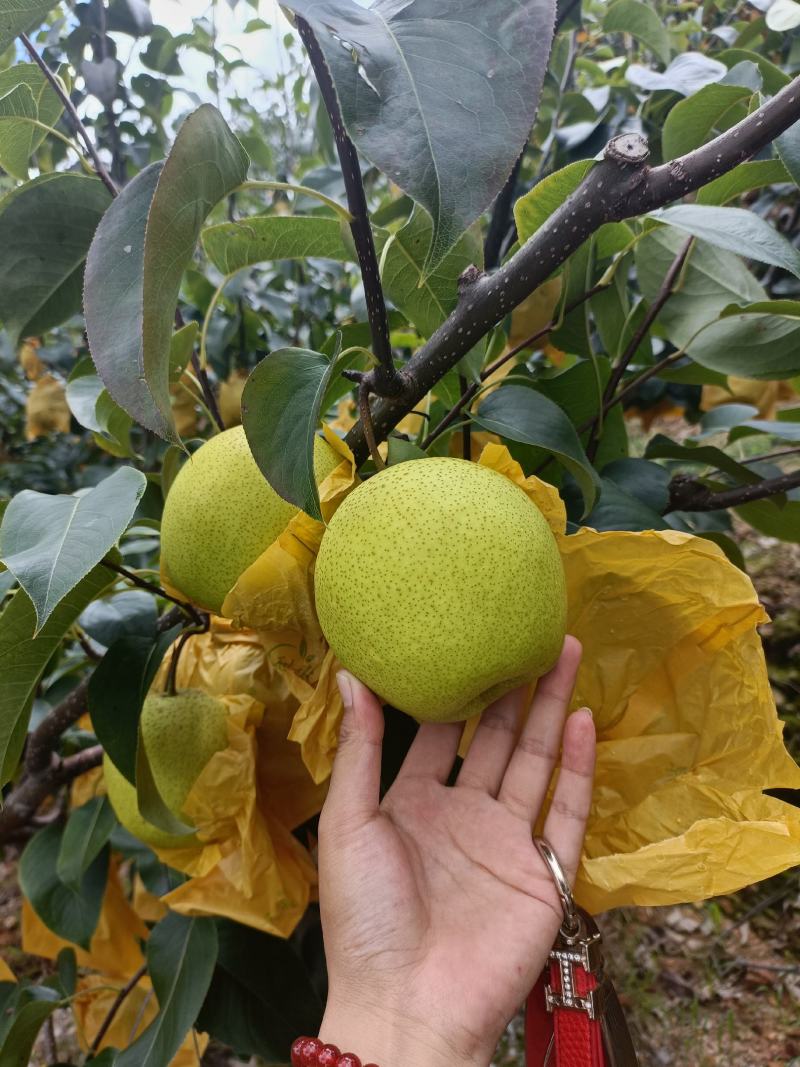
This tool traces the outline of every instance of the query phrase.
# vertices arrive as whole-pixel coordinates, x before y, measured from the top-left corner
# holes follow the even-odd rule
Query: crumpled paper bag
[[[125,982],[110,980],[105,975],[90,975],[79,979],[73,1006],[79,1042],[85,1051],[99,1031],[120,990]],[[126,996],[98,1047],[101,1052],[105,1047],[127,1048],[144,1031],[158,1012],[158,1002],[148,977],[144,976]],[[178,1052],[170,1062],[170,1067],[197,1067],[209,1041],[207,1034],[190,1032],[184,1040]]]
[[[767,619],[750,581],[708,540],[673,531],[599,532],[586,528],[568,538],[563,503],[552,485],[525,475],[504,446],[489,444],[479,461],[513,479],[541,509],[559,541],[567,577],[570,631],[583,642],[584,655],[572,707],[591,706],[598,728],[598,757],[594,800],[576,892],[578,901],[594,913],[623,904],[650,905],[694,901],[735,890],[800,863],[800,810],[764,795],[765,788],[800,787],[800,771],[785,749],[756,627]],[[335,661],[328,651],[319,680],[297,711],[290,736],[300,741],[306,766],[317,782],[330,772],[342,708],[334,682]],[[465,748],[475,728],[471,723],[465,732]]]
[[[279,936],[289,936],[305,911],[317,881],[312,857],[290,831],[321,810],[327,786],[315,784],[305,769],[299,748],[286,737],[298,703],[281,665],[285,649],[274,633],[262,634],[237,630],[226,620],[213,618],[209,633],[192,636],[183,649],[176,677],[178,688],[200,688],[221,698],[228,708],[228,747],[214,754],[198,778],[183,809],[196,828],[200,844],[177,849],[156,849],[161,860],[188,875],[189,880],[160,899],[162,904],[185,915],[221,915]],[[169,660],[168,653],[153,686],[162,687]]]
[[[7,982],[16,983],[17,979],[6,962],[0,958],[0,982]]]
[[[24,952],[54,960],[63,948],[70,947],[75,950],[78,966],[98,971],[111,978],[126,980],[145,962],[139,942],[148,938],[148,928],[126,899],[120,882],[118,861],[112,856],[105,893],[97,926],[87,951],[61,938],[43,923],[25,897],[22,902],[22,947]]]

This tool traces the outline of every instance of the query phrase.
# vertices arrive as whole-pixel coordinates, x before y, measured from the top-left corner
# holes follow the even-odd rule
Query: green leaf
[[[158,161],[145,168],[127,185],[113,202],[98,227],[87,258],[84,300],[84,312],[90,351],[99,376],[115,402],[140,424],[163,436],[169,435],[170,426],[156,406],[144,377],[142,352],[143,272],[145,232],[150,206],[163,163]]]
[[[347,130],[360,151],[427,210],[434,222],[433,240],[425,265],[426,274],[439,263],[462,233],[488,208],[502,188],[526,142],[535,119],[553,33],[556,0],[466,0],[456,5],[443,5],[437,0],[417,0],[413,3],[380,3],[367,9],[351,0],[292,0],[285,6],[309,21],[331,70]]]
[[[605,470],[601,482],[601,488],[598,502],[589,515],[583,520],[583,524],[598,530],[619,530],[636,531],[652,529],[667,529],[668,525],[661,513],[645,501],[639,499],[627,486],[605,477]],[[655,487],[660,491],[664,486],[660,480]],[[642,460],[621,461],[642,463],[647,462]]]
[[[555,459],[570,472],[580,486],[587,514],[594,506],[599,490],[599,478],[585,454],[573,425],[558,405],[527,386],[510,384],[500,387],[482,401],[474,420],[481,428],[524,444],[539,446],[552,453]]]
[[[722,205],[746,192],[769,185],[791,181],[791,176],[781,159],[746,161],[701,188],[697,194],[697,204]]]
[[[789,493],[790,499],[781,506],[771,499],[764,499],[734,508],[737,515],[754,528],[767,536],[791,543],[800,543],[800,498],[792,498],[794,494]]]
[[[795,184],[800,185],[800,121],[791,126],[774,140],[775,149],[786,170]]]
[[[767,294],[737,256],[718,249],[698,240],[691,251],[682,275],[682,284],[663,307],[658,320],[670,341],[681,349],[700,329],[718,318],[721,312],[732,303],[745,304],[765,299]],[[656,298],[670,266],[686,238],[677,228],[657,227],[636,244],[635,260],[639,285],[645,298],[651,302]]]
[[[93,602],[80,616],[79,623],[87,635],[107,649],[119,638],[126,636],[139,636],[153,638],[156,632],[157,614],[155,597],[141,589],[126,589]]]
[[[5,1067],[28,1067],[33,1061],[31,1057],[33,1047],[42,1024],[60,1004],[60,998],[57,992],[45,986],[27,986],[19,989],[11,1005],[6,1005],[6,1011],[10,1011],[10,1026],[0,1046],[0,1063]]]
[[[167,650],[182,628],[178,625],[155,638],[133,635],[121,637],[111,645],[89,680],[88,705],[96,735],[110,759],[132,785],[136,780],[136,759],[141,708],[157,671]]]
[[[780,380],[800,373],[800,317],[749,311],[745,309],[740,313],[729,314],[701,330],[689,345],[687,350],[692,359],[704,366],[728,375],[766,380]]]
[[[767,434],[780,440],[788,442],[800,442],[800,421],[780,418],[774,420],[760,419],[748,419],[734,427],[729,434],[729,441],[733,442],[743,437],[755,434]]]
[[[117,543],[130,522],[146,486],[145,476],[131,467],[122,467],[89,491],[79,495],[49,495],[26,489],[12,499],[5,512],[0,530],[0,557],[32,600],[36,610],[38,632],[62,599]]]
[[[762,480],[756,472],[746,465],[738,462],[717,447],[695,445],[690,442],[680,444],[658,433],[648,443],[645,450],[645,457],[649,459],[665,459],[676,460],[682,464],[709,467],[727,474],[737,484],[754,484]]]
[[[202,232],[202,242],[205,253],[217,269],[224,274],[232,274],[246,267],[273,260],[317,258],[346,262],[355,261],[355,252],[343,233],[342,224],[338,219],[310,216],[283,216],[273,215],[252,217],[209,227]]]
[[[790,31],[800,25],[800,5],[793,0],[775,0],[766,13],[766,24],[769,29],[780,32]]]
[[[662,137],[662,151],[664,159],[674,159],[695,149],[717,134],[726,130],[746,115],[746,103],[752,95],[752,90],[746,87],[716,82],[705,86],[695,93],[678,102],[670,111],[663,126]]]
[[[39,27],[45,20],[49,12],[59,4],[50,0],[0,0],[0,55],[4,52],[21,33],[29,33]]]
[[[318,1033],[324,1006],[309,977],[309,970],[292,942],[228,921],[218,922],[219,942],[218,964],[197,1023],[198,1028],[247,1055],[258,1056],[270,1063],[288,1063],[291,1044],[297,1035]]]
[[[166,439],[177,440],[170,398],[170,355],[176,303],[184,270],[190,265],[202,224],[215,204],[245,180],[248,157],[217,110],[210,105],[203,105],[183,122],[167,161],[147,167],[120,193],[98,229],[88,257],[84,306],[90,349],[99,374],[113,399],[139,423]]]
[[[408,461],[429,458],[427,453],[425,452],[414,443],[399,437],[389,436],[387,443],[388,450],[387,455],[387,466],[395,465],[399,463]]]
[[[608,8],[603,21],[604,33],[625,32],[639,40],[656,56],[665,64],[669,63],[671,52],[668,31],[663,21],[652,7],[638,0],[617,0]]]
[[[144,248],[143,274],[142,369],[151,396],[169,430],[165,437],[176,440],[169,390],[169,354],[177,301],[184,271],[191,264],[203,222],[214,206],[246,179],[249,161],[247,155],[218,110],[206,103],[190,115],[181,126],[171,151],[160,173],[148,214]]]
[[[456,306],[458,299],[458,279],[465,269],[473,264],[479,267],[483,266],[483,251],[479,233],[473,228],[463,235],[432,271],[425,273],[425,258],[432,238],[432,226],[429,216],[419,208],[415,208],[407,224],[395,234],[385,235],[378,241],[381,264],[381,279],[387,296],[425,338],[430,337]]]
[[[147,943],[147,965],[159,1006],[159,1013],[139,1037],[116,1057],[114,1067],[166,1067],[171,1061],[196,1020],[208,990],[218,953],[217,933],[213,920],[206,918],[189,918],[171,912],[155,926]]]
[[[57,972],[56,976],[61,993],[66,997],[74,996],[77,984],[77,961],[75,951],[70,947],[65,947],[60,950],[56,959]]]
[[[20,888],[43,923],[58,936],[87,950],[98,921],[106,885],[109,862],[109,849],[104,847],[88,867],[76,889],[66,885],[58,878],[57,863],[61,848],[63,830],[59,824],[53,824],[38,832],[29,842],[20,858],[19,871]]]
[[[4,249],[0,263],[0,316],[14,346],[25,336],[40,334],[65,321],[80,308],[84,262],[95,230],[110,201],[110,193],[98,179],[77,174],[56,172],[41,176],[7,194],[0,202],[0,248]]]
[[[650,212],[649,217],[680,229],[723,249],[745,255],[749,258],[782,268],[800,278],[800,254],[781,233],[754,212],[740,208],[711,206],[694,204],[681,204],[675,206]]]
[[[314,436],[319,426],[322,400],[337,368],[337,357],[328,360],[323,354],[305,349],[287,348],[270,353],[255,369],[247,380],[242,397],[243,426],[255,461],[269,483],[279,495],[315,518],[321,520],[318,491],[314,473]]]
[[[757,66],[761,75],[765,91],[773,96],[789,83],[791,78],[778,66],[758,53],[742,48],[731,48],[723,51],[716,57],[730,69],[743,62],[752,62]]]
[[[27,181],[29,159],[46,137],[48,133],[25,119],[35,119],[47,126],[55,126],[63,110],[63,105],[39,67],[32,63],[19,63],[0,72],[0,165],[12,176],[22,181]],[[64,82],[66,68],[60,68],[55,74]],[[15,114],[19,114],[21,120],[15,120]],[[21,99],[17,94],[23,90]],[[31,92],[29,98],[24,90]]]
[[[61,643],[65,633],[88,604],[108,586],[113,576],[103,567],[96,567],[62,601],[35,638],[36,612],[30,599],[21,588],[9,599],[0,616],[0,673],[3,683],[0,687],[0,785],[4,785],[13,775],[25,735],[28,717],[36,688],[47,664]]]
[[[116,819],[106,797],[97,796],[92,798],[80,807],[72,811],[65,825],[56,866],[56,873],[61,882],[68,888],[78,893],[85,873],[107,842],[116,823]]]
[[[517,200],[514,206],[514,213],[520,244],[528,240],[579,186],[593,165],[593,160],[580,160],[570,164],[539,181],[532,190]]]

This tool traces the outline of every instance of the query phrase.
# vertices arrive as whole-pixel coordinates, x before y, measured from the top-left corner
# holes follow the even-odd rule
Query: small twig
[[[422,444],[423,450],[428,448],[432,442],[455,423],[461,412],[476,396],[484,382],[501,367],[558,326],[559,318],[554,318],[543,327],[498,358],[481,371],[480,382],[471,384],[464,390],[456,403],[428,434]],[[563,315],[570,313],[597,293],[608,287],[608,283],[600,282],[569,303],[564,309]]]
[[[761,455],[744,459],[740,461],[744,465],[755,463],[762,462],[774,459],[778,459],[789,456],[800,454],[800,447],[774,452],[766,455]]]
[[[130,570],[105,558],[101,564],[106,568],[118,574],[132,584],[153,594],[161,597],[177,605],[192,621],[196,625],[204,625],[203,616],[191,603],[181,600],[170,594],[159,585],[149,582]]]
[[[52,1015],[48,1015],[43,1028],[43,1036],[44,1054],[49,1063],[54,1063],[59,1059],[53,1020]]]
[[[642,342],[661,311],[676,290],[677,282],[695,239],[689,236],[684,242],[670,265],[657,294],[616,365],[614,366],[603,394],[603,413],[606,405],[612,400],[627,368],[636,354]],[[590,425],[590,435],[586,450],[587,456],[592,462],[595,458],[601,435],[597,430],[602,424],[599,412]]]
[[[800,964],[781,964],[772,962],[755,960],[750,960],[743,958],[735,958],[730,961],[732,966],[744,968],[750,970],[761,970],[782,973],[800,973]]]
[[[490,270],[496,267],[500,261],[505,240],[509,230],[511,215],[518,181],[525,153],[523,148],[504,186],[498,195],[493,206],[490,222],[484,246],[484,265],[486,270]]]
[[[472,453],[471,420],[466,420],[461,430],[462,438],[462,453],[465,460],[471,461]],[[461,374],[458,377],[459,387],[462,397],[469,386],[466,377]]]
[[[207,370],[201,366],[197,352],[193,350],[191,358],[192,367],[200,385],[206,406],[217,425],[220,432],[225,431],[225,425],[221,415],[216,396],[210,382]]]
[[[321,48],[309,24],[299,15],[296,20],[298,31],[306,49],[332,126],[345,185],[349,211],[352,217],[350,226],[357,254],[363,282],[372,342],[372,349],[379,365],[369,373],[370,391],[381,396],[396,397],[404,392],[404,380],[394,366],[391,348],[388,320],[366,198],[357,151],[345,128],[331,73]]]
[[[89,1056],[95,1056],[102,1041],[109,1029],[120,1008],[127,997],[138,984],[147,972],[147,964],[142,964],[125,985],[120,989],[89,1048]]]
[[[27,34],[21,33],[19,38],[29,55],[39,67],[71,118],[80,137],[84,144],[99,177],[109,190],[112,196],[116,197],[119,191],[117,186],[106,169],[72,101],[53,72],[37,51]]]
[[[373,428],[369,399],[370,389],[366,380],[362,379],[358,386],[358,401],[359,415],[364,425],[370,453],[377,471],[385,470],[386,465],[378,450]]]
[[[28,738],[25,762],[26,774],[35,775],[45,770],[50,766],[53,749],[64,732],[77,721],[86,712],[89,680],[88,676],[82,680],[59,704],[55,706]]]
[[[685,476],[676,476],[671,482],[669,488],[669,503],[663,514],[678,510],[685,511],[709,511],[735,507],[784,493],[796,488],[800,487],[800,470],[770,479],[765,479],[759,482],[718,491],[711,490],[701,482]]]
[[[573,11],[579,4],[580,0],[568,0],[568,3],[564,5],[556,20],[555,27],[555,31],[558,32],[563,24]]]

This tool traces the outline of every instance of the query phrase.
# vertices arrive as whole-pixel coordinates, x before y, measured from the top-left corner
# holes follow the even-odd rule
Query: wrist
[[[488,1067],[491,1057],[491,1050],[488,1055],[476,1050],[461,1049],[444,1034],[404,1013],[395,1012],[380,1005],[329,998],[318,1037],[324,1042],[336,1045],[341,1051],[355,1053],[364,1065],[373,1063],[381,1067]]]

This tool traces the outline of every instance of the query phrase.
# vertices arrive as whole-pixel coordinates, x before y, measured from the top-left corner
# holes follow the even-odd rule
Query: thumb
[[[331,822],[366,822],[377,812],[379,803],[382,740],[384,729],[383,711],[380,703],[374,694],[349,672],[342,670],[336,676],[344,707],[344,712],[339,734],[339,742],[332,773],[331,784],[326,804],[326,815]]]

